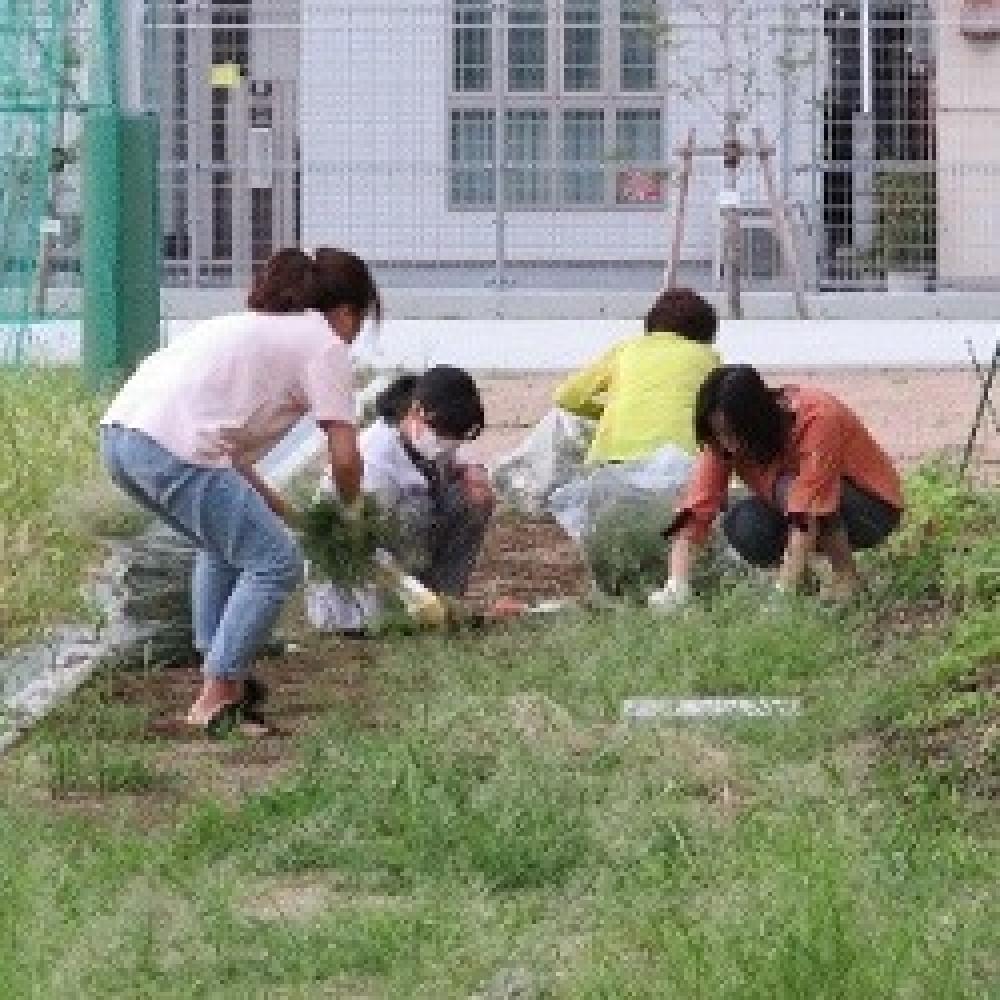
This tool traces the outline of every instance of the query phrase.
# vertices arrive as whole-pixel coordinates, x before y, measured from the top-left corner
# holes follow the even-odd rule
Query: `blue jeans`
[[[303,580],[303,562],[298,547],[284,524],[240,473],[233,469],[196,466],[181,460],[145,434],[122,426],[101,427],[101,452],[113,482],[139,504],[154,513],[197,548],[192,585],[194,646],[204,655],[204,672],[209,678],[235,680],[249,670],[257,649],[267,638],[287,598]]]

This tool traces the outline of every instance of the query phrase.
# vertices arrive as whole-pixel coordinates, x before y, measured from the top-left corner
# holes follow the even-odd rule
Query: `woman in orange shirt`
[[[830,595],[845,598],[856,592],[859,582],[853,551],[879,545],[898,526],[903,508],[901,484],[891,461],[859,419],[845,404],[823,390],[793,386],[770,388],[751,365],[722,366],[708,375],[698,391],[695,407],[695,434],[700,450],[676,518],[664,534],[672,539],[668,582],[649,597],[650,608],[665,609],[685,603],[690,594],[689,578],[694,548],[705,540],[717,515],[725,509],[731,476],[739,476],[751,493],[724,512],[722,526],[727,540],[744,559],[757,566],[778,568],[777,588],[788,593],[797,589],[811,554],[816,551],[829,558],[833,576]]]

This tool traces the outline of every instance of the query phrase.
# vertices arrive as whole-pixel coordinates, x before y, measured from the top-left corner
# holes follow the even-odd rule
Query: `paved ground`
[[[858,370],[831,369],[797,372],[764,372],[775,383],[813,384],[827,388],[851,406],[868,424],[879,441],[900,464],[909,466],[929,455],[943,451],[960,453],[974,418],[979,395],[979,383],[974,371],[957,369],[937,370],[916,369]],[[486,462],[505,454],[521,440],[527,430],[550,408],[553,388],[559,383],[559,376],[528,374],[481,379],[489,426],[478,442],[468,446],[468,454]],[[976,458],[995,481],[1000,461],[1000,436],[987,413],[987,422],[981,429]],[[1000,387],[995,405],[1000,413]]]

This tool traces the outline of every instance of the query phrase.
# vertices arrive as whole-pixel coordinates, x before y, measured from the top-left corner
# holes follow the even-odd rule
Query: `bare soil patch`
[[[963,692],[977,695],[982,704],[978,711],[956,712],[952,718],[929,727],[918,735],[909,749],[917,761],[977,798],[1000,802],[1000,664],[993,664],[980,671],[960,688]]]
[[[586,591],[588,577],[577,547],[551,518],[528,519],[500,514],[491,524],[480,558],[472,577],[465,601],[471,611],[482,611],[499,598],[510,598],[532,604],[542,600],[581,595]]]
[[[270,690],[261,714],[278,730],[273,735],[252,739],[236,737],[215,741],[181,723],[202,682],[198,664],[173,665],[149,671],[113,671],[90,682],[89,698],[128,712],[127,722],[117,721],[109,732],[91,722],[93,709],[78,710],[79,698],[56,711],[43,725],[43,747],[27,777],[22,772],[21,789],[38,803],[47,801],[58,813],[84,815],[105,823],[125,822],[147,829],[173,823],[186,804],[205,796],[232,806],[277,782],[295,765],[297,740],[336,706],[348,709],[362,725],[381,726],[384,714],[379,692],[369,677],[384,645],[380,639],[356,640],[316,635],[305,623],[298,608],[293,610],[284,623],[290,642],[284,655],[259,659],[254,673]],[[499,515],[491,526],[464,605],[472,614],[483,614],[498,598],[512,598],[530,604],[544,599],[583,594],[587,576],[574,546],[550,519],[527,520]],[[91,785],[53,791],[46,747],[89,737],[115,747],[115,753],[128,755],[130,745],[156,777],[147,789],[105,792]]]

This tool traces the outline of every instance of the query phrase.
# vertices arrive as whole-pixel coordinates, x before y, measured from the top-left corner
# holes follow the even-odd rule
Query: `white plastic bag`
[[[549,495],[579,472],[594,435],[596,422],[573,415],[556,407],[548,412],[515,450],[495,463],[491,469],[491,479],[499,501],[516,512],[531,516],[543,514]]]
[[[305,592],[306,617],[312,627],[322,632],[355,631],[376,626],[382,614],[382,601],[377,586],[367,585],[350,588],[337,586],[326,580],[307,581]]]
[[[672,521],[681,492],[686,484],[692,463],[692,457],[674,446],[666,446],[645,460],[603,465],[580,475],[554,492],[549,500],[548,509],[560,525],[581,547],[583,556],[596,586],[605,595],[642,601],[664,581],[668,544],[661,534]]]
[[[652,504],[663,509],[664,527],[669,524],[680,493],[686,484],[693,462],[693,457],[675,446],[667,445],[655,452],[647,459],[598,466],[591,470],[585,470],[550,494],[546,508],[571,538],[582,543],[597,521],[613,507],[623,505],[642,507]]]

